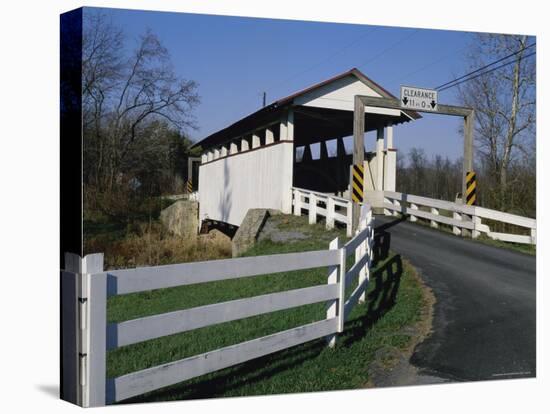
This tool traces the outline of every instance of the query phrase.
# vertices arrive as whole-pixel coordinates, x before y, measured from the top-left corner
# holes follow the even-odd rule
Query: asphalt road
[[[376,224],[378,237],[415,266],[422,278],[433,291],[436,298],[432,335],[416,347],[410,361],[422,374],[450,380],[463,381],[532,377],[536,376],[536,257],[509,250],[486,245],[416,224],[377,215]]]

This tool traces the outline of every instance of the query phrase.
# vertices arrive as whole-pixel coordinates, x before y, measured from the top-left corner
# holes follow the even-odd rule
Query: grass
[[[128,402],[161,401],[200,398],[239,396],[348,389],[364,387],[369,381],[369,365],[374,361],[377,350],[384,348],[405,349],[412,339],[404,328],[418,321],[425,303],[421,286],[413,274],[412,268],[397,255],[390,252],[378,252],[376,268],[372,271],[367,302],[354,309],[334,349],[327,348],[324,338],[187,381],[128,400]],[[107,377],[113,377],[194,355],[319,320],[325,317],[325,303],[320,303],[216,325],[128,346],[108,352]],[[108,321],[117,321],[240,298],[326,283],[327,268],[308,270],[194,285],[113,297],[108,300]],[[279,229],[290,229],[303,232],[311,237],[282,244],[266,240],[255,245],[245,255],[259,255],[321,249],[325,249],[332,238],[343,235],[343,230],[326,231],[322,225],[309,226],[305,217],[278,216],[271,219],[277,220]]]
[[[87,213],[84,223],[84,246],[85,254],[103,252],[106,269],[128,268],[140,266],[150,266],[208,260],[231,257],[231,243],[229,239],[213,232],[208,235],[193,236],[185,239],[171,234],[164,228],[159,219],[160,209],[168,206],[174,202],[168,200],[161,202],[156,202],[149,215],[144,213],[131,215],[122,220],[118,220],[96,211]]]

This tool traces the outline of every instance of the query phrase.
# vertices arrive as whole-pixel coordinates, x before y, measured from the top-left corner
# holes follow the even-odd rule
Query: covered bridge
[[[249,208],[268,208],[280,210],[285,213],[292,213],[292,188],[296,187],[348,197],[350,167],[352,163],[352,155],[346,152],[343,138],[353,135],[354,96],[395,97],[355,68],[274,102],[195,143],[203,149],[199,171],[199,221],[213,220],[239,226]],[[411,111],[367,106],[364,114],[369,118],[364,131],[378,130],[374,151],[365,152],[365,193],[374,190],[395,190],[396,156],[393,141],[393,126],[420,118],[418,113]],[[312,145],[319,145],[316,157],[312,157]]]

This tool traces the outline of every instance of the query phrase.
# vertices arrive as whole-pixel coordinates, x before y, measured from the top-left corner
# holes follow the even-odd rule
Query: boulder
[[[180,200],[160,212],[160,220],[168,231],[183,238],[193,238],[197,236],[198,230],[198,202],[187,200]]]
[[[240,256],[245,251],[255,244],[260,233],[270,213],[267,209],[249,209],[239,228],[232,239],[232,256],[235,257]]]

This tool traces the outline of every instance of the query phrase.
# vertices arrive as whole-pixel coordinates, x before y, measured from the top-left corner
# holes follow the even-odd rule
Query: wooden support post
[[[280,122],[279,128],[279,136],[281,141],[287,140],[288,132],[287,126],[288,120],[288,114],[287,116],[282,118]]]
[[[353,232],[352,231],[352,216],[353,212],[352,203],[353,202],[349,201],[346,211],[346,235],[347,237],[351,237]]]
[[[356,263],[361,260],[362,257],[367,253],[366,248],[367,238],[356,248],[355,253],[355,261]],[[366,271],[365,267],[362,267],[359,272],[358,279],[358,286],[364,282],[366,278]],[[366,226],[366,219],[359,223],[359,231],[365,230]],[[359,298],[358,303],[364,303],[366,295],[364,291]]]
[[[310,192],[309,197],[309,211],[308,209],[309,217],[309,224],[315,224],[317,220],[317,198],[315,194]]]
[[[220,157],[226,157],[228,155],[228,151],[226,146],[222,146],[220,152]]]
[[[288,110],[286,127],[287,131],[286,138],[288,140],[294,141],[294,112],[292,108]]]
[[[401,208],[401,204],[398,200],[394,200],[393,203],[395,207]],[[400,213],[400,211],[398,210],[394,210],[393,214],[394,216],[398,216]]]
[[[415,222],[417,221],[417,217],[413,214],[415,213],[411,213],[410,216],[410,220],[411,222]],[[410,206],[411,210],[417,210],[419,209],[417,205],[413,203],[411,203]]]
[[[252,149],[260,147],[260,138],[255,132],[252,136]]]
[[[354,116],[353,133],[354,141],[353,164],[360,165],[364,165],[364,142],[365,120],[365,106],[360,97],[356,95],[354,99]],[[360,204],[352,202],[353,175],[350,173],[350,200],[352,203],[352,234],[354,234],[358,226],[360,214]]]
[[[473,171],[473,146],[474,142],[473,138],[474,120],[474,112],[472,109],[469,114],[464,117],[464,146],[463,163],[462,186],[462,203],[465,204],[466,190],[466,175],[468,171]]]
[[[430,222],[430,226],[437,229],[439,226],[438,222],[434,220],[431,220]],[[431,207],[431,213],[434,215],[439,215],[439,210],[436,208]]]
[[[531,244],[537,245],[536,244],[536,228],[532,228],[534,229],[531,229],[531,235],[530,233],[531,239]]]
[[[324,159],[324,160],[328,159],[328,152],[327,143],[326,141],[322,141],[321,143],[320,141],[320,159]]]
[[[65,253],[66,270],[62,274],[61,296],[62,304],[61,312],[62,328],[62,376],[61,393],[63,399],[84,407],[101,406],[106,405],[106,312],[107,282],[106,275],[103,271],[103,254],[94,254],[88,255],[82,259],[78,255]]]
[[[457,226],[453,226],[453,233],[456,235],[460,235],[461,233],[461,228]],[[455,211],[453,213],[453,218],[456,220],[462,220],[462,218],[461,214]]]
[[[230,145],[230,149],[229,153],[231,154],[235,154],[238,153],[238,147],[236,143],[232,142]]]
[[[301,216],[302,202],[302,194],[299,190],[295,189],[294,191],[293,189],[294,195],[294,215],[297,216]]]
[[[250,150],[249,149],[249,144],[247,140],[243,138],[242,140],[241,138],[241,152]]]
[[[327,212],[326,215],[326,228],[329,229],[333,229],[334,227],[335,219],[334,221],[335,207],[335,202],[333,198],[329,197],[328,196],[326,207]]]
[[[341,271],[339,265],[337,265],[328,267],[328,275],[327,284],[334,284],[338,283],[338,275]],[[338,304],[338,299],[331,301],[327,302],[326,318],[329,319],[333,318],[337,316]],[[339,238],[337,237],[330,242],[329,247],[330,250],[337,250],[341,248],[341,244]],[[327,337],[327,342],[329,347],[334,347],[336,342],[336,334],[332,334]]]
[[[384,174],[384,127],[379,127],[381,128],[377,128],[376,151],[376,185],[375,190],[382,191],[384,188],[384,180],[383,182]]]
[[[474,224],[474,228],[471,233],[472,238],[476,239],[477,238],[480,236],[481,232],[478,230],[477,229],[481,227],[482,222],[480,217],[474,215],[473,217],[472,215],[472,220]]]
[[[214,149],[213,153],[213,157],[214,161],[215,159],[219,159],[220,155],[220,150],[218,149]]]
[[[268,145],[274,143],[274,136],[273,132],[270,128],[266,128],[265,133],[265,144]]]

